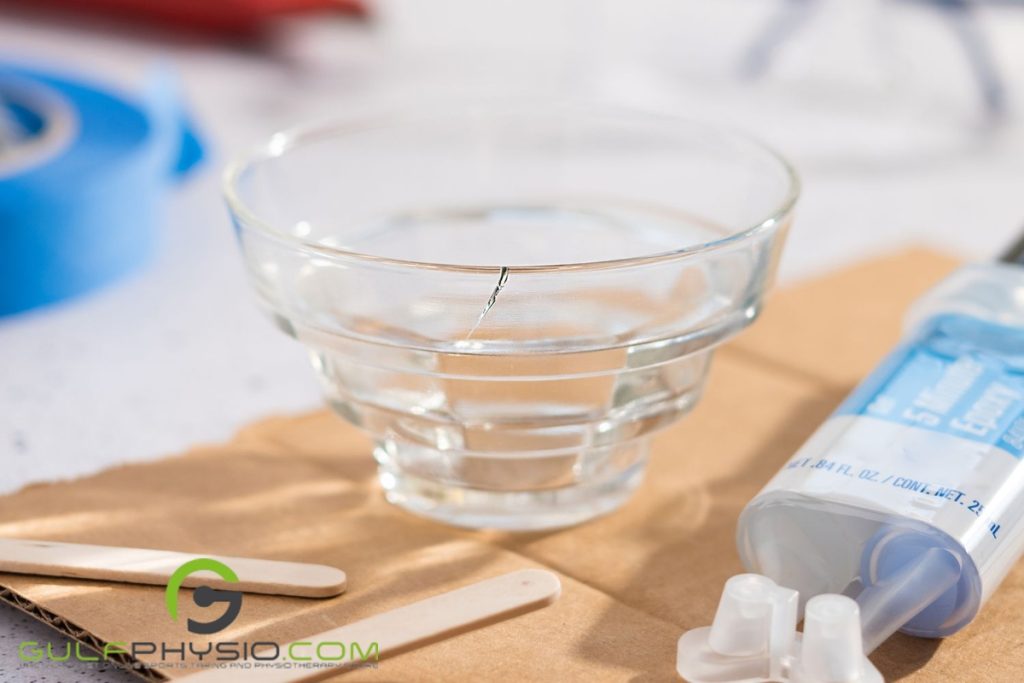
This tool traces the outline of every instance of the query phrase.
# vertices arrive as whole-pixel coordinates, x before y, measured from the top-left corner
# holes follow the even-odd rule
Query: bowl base
[[[379,479],[388,501],[416,515],[461,528],[513,531],[537,531],[555,529],[576,525],[611,512],[625,503],[642,482],[647,458],[648,445],[645,439],[632,444],[632,448],[638,450],[629,466],[604,478],[553,489],[502,491],[459,486],[450,482],[425,478],[398,468],[390,458],[381,458],[378,452]]]

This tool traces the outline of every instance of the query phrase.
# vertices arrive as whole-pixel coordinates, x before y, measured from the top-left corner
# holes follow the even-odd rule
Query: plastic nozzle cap
[[[822,594],[808,601],[805,611],[804,628],[800,656],[792,676],[794,683],[882,683],[882,676],[866,657],[863,650],[859,607],[855,601],[848,597],[836,594]]]
[[[799,594],[795,591],[779,586],[769,578],[755,574],[745,574],[732,577],[726,582],[712,626],[689,630],[679,639],[677,654],[677,672],[690,683],[765,683],[772,681],[799,683],[883,683],[882,676],[866,657],[862,649],[860,615],[857,603],[846,597],[833,594],[820,595],[808,602],[803,639],[796,631]]]
[[[677,654],[677,670],[684,679],[693,683],[709,683],[713,681],[758,681],[781,680],[783,664],[792,647],[797,621],[798,592],[777,585],[769,578],[755,574],[740,574],[726,581],[712,626],[687,631],[679,640]]]
[[[772,580],[758,574],[741,574],[730,578],[725,585],[708,639],[709,646],[719,654],[735,656],[748,656],[768,653],[773,633],[773,616],[778,609],[785,609],[793,591],[780,587]],[[795,602],[791,620],[796,623]]]

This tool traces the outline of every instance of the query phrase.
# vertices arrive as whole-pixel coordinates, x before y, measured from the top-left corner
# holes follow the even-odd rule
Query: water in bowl
[[[440,264],[489,266],[439,290],[410,277],[407,270],[383,262],[372,275],[328,259],[304,260],[291,272],[277,260],[273,280],[290,279],[292,317],[276,309],[278,324],[306,344],[330,405],[373,437],[382,483],[391,502],[449,523],[478,528],[536,529],[569,525],[622,505],[641,480],[651,434],[688,410],[698,399],[713,344],[748,323],[757,305],[737,306],[737,282],[750,282],[730,270],[766,267],[749,248],[730,260],[677,259],[654,267],[611,266],[591,271],[572,264],[642,257],[720,239],[724,232],[691,217],[628,206],[593,205],[583,209],[559,206],[513,206],[414,212],[368,223],[340,238],[324,235],[320,243],[365,254]],[[545,269],[543,264],[568,264],[568,269]]]

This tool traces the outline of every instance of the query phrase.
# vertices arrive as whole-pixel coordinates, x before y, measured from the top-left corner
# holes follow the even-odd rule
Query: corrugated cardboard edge
[[[3,585],[0,585],[0,601],[45,624],[71,639],[89,648],[101,656],[108,642],[95,636],[87,630],[48,610]],[[146,681],[160,682],[170,680],[157,670],[148,667],[127,653],[112,653],[106,658],[107,662],[136,675]]]

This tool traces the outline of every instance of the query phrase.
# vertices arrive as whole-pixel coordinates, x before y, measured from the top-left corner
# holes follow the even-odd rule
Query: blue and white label
[[[1018,458],[1024,457],[1024,331],[995,325],[964,316],[945,316],[935,320],[923,335],[888,358],[838,409],[837,414],[865,415],[993,445]]]
[[[1002,326],[961,315],[948,315],[934,318],[908,342],[891,354],[846,400],[779,471],[759,495],[797,494],[801,499],[840,503],[886,518],[891,516],[925,522],[960,542],[988,578],[983,589],[995,586],[1012,564],[1024,535],[1016,531],[1024,521],[1024,329]],[[874,532],[872,526],[849,520],[834,527],[844,543],[856,546]]]

